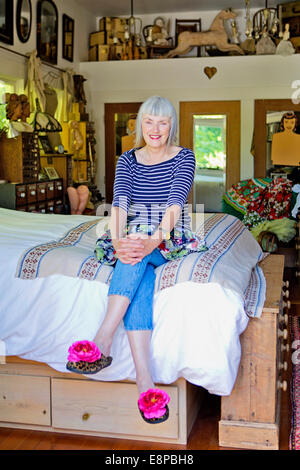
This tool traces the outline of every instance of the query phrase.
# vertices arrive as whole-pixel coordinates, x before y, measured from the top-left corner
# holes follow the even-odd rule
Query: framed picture
[[[58,12],[55,3],[51,0],[38,0],[37,5],[37,24],[36,28],[37,36],[37,47],[38,55],[43,61],[48,62],[52,64],[57,64],[58,25]]]
[[[10,0],[0,0],[0,41],[8,44],[13,45],[13,39],[14,27],[13,29],[14,21],[14,2]]]
[[[46,174],[50,180],[58,179],[59,177],[58,173],[57,172],[54,167],[44,167],[44,170]]]
[[[53,150],[50,143],[47,135],[39,135],[39,140],[42,148],[45,154],[53,153]]]
[[[73,62],[74,47],[74,20],[67,15],[63,13],[63,46],[62,57],[67,60],[71,62]]]

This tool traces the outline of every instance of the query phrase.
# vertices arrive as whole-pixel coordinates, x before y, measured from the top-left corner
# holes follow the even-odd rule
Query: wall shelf
[[[295,54],[291,56],[270,55],[199,57],[193,57],[169,59],[155,59],[124,61],[80,62],[80,71],[89,81],[89,89],[102,91],[109,90],[148,89],[164,89],[190,87],[203,87],[207,88],[224,87],[251,87],[270,86],[270,80],[272,87],[279,86],[290,86],[293,80],[300,80],[300,54]],[[217,68],[217,72],[210,80],[203,71],[205,66]]]

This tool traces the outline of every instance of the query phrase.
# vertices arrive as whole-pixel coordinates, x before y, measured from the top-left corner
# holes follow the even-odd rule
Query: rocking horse
[[[225,30],[224,23],[225,20],[236,18],[237,14],[230,9],[225,9],[218,14],[213,21],[208,31],[200,32],[185,31],[179,34],[178,39],[178,44],[176,48],[170,51],[162,57],[169,58],[179,55],[184,55],[191,51],[193,47],[200,46],[216,46],[221,51],[234,51],[244,55],[244,52],[238,45],[229,43],[227,34]]]

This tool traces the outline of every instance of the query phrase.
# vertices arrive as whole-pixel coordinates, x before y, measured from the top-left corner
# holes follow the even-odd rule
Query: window
[[[213,115],[194,115],[194,149],[196,160],[197,168],[225,169],[226,161],[226,116],[220,115],[215,116]]]
[[[6,111],[5,94],[8,93],[14,93],[15,91],[15,86],[13,82],[5,81],[0,79],[0,131],[8,126],[8,121],[6,118]]]

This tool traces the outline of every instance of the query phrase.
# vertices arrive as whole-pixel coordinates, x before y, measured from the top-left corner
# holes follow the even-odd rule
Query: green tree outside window
[[[194,131],[194,150],[197,169],[225,169],[226,153],[225,143],[223,137],[224,133],[222,126],[210,124],[209,118],[204,120],[208,123],[203,124],[204,119],[201,119],[201,125],[197,120],[197,116],[195,116]]]

